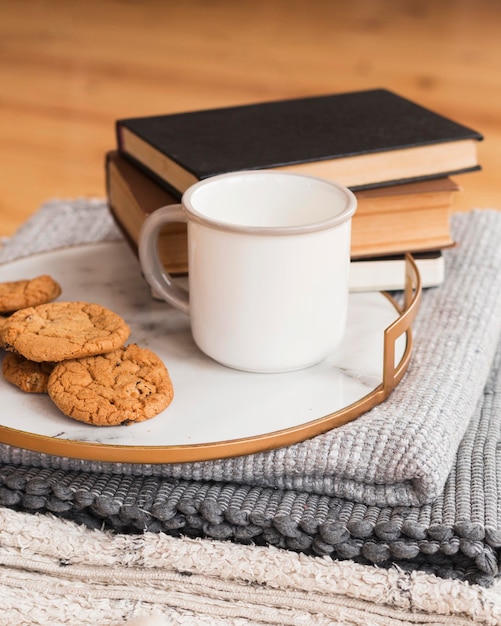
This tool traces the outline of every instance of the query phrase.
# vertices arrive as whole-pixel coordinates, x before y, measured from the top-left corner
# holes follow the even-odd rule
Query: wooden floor
[[[46,200],[53,197],[104,196],[103,160],[105,151],[114,147],[114,120],[119,117],[144,115],[376,87],[388,87],[482,132],[486,138],[479,147],[483,171],[457,178],[463,189],[455,206],[459,211],[477,207],[501,207],[501,1],[477,0],[241,0],[0,0],[0,236],[10,234]]]

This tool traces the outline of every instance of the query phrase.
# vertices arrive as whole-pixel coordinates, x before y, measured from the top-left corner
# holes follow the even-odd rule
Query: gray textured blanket
[[[501,489],[495,472],[500,463],[500,404],[499,339],[501,332],[501,212],[477,211],[453,217],[453,231],[459,246],[446,252],[446,283],[425,293],[414,328],[414,353],[408,373],[389,399],[356,421],[308,441],[286,448],[233,459],[200,463],[148,466],[78,461],[0,446],[0,503],[30,510],[49,510],[74,517],[93,525],[104,520],[117,530],[154,529],[277,545],[302,551],[380,563],[392,561],[486,583],[498,574],[501,540]],[[89,241],[119,237],[103,204],[97,201],[49,202],[0,250],[0,263],[42,250]]]

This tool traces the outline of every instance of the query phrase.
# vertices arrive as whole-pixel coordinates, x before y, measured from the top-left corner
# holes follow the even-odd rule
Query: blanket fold
[[[501,538],[500,489],[495,470],[501,448],[499,346],[501,326],[501,213],[489,210],[453,215],[452,225],[457,247],[446,251],[446,282],[442,287],[426,290],[413,330],[414,350],[406,377],[386,401],[351,423],[296,445],[244,457],[196,463],[156,465],[90,462],[53,456],[0,445],[0,504],[32,511],[51,511],[98,527],[102,522],[119,531],[148,530],[274,545],[309,553],[382,564],[396,561],[403,566],[488,584],[499,574]],[[43,249],[120,237],[102,201],[48,202],[0,251],[0,264]]]

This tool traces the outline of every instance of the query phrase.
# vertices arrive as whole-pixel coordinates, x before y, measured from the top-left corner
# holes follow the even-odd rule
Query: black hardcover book
[[[117,120],[116,124],[117,140],[120,152],[170,188],[180,193],[198,180],[230,171],[274,168],[324,177],[337,181],[355,190],[372,187],[445,176],[479,169],[476,143],[483,138],[480,133],[385,89],[370,90],[180,113]]]

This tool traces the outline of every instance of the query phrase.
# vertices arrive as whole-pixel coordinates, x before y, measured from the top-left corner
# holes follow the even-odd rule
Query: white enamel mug
[[[351,218],[356,209],[356,198],[350,190],[334,182],[309,176],[265,170],[230,173],[209,178],[195,184],[183,194],[181,204],[167,206],[153,212],[144,222],[139,239],[139,259],[144,277],[155,292],[167,302],[189,315],[194,341],[205,354],[225,366],[246,371],[268,373],[298,370],[316,364],[333,352],[343,336],[347,315],[351,230]],[[179,287],[165,271],[159,258],[157,242],[163,224],[177,221],[187,222],[188,244],[189,292]]]

